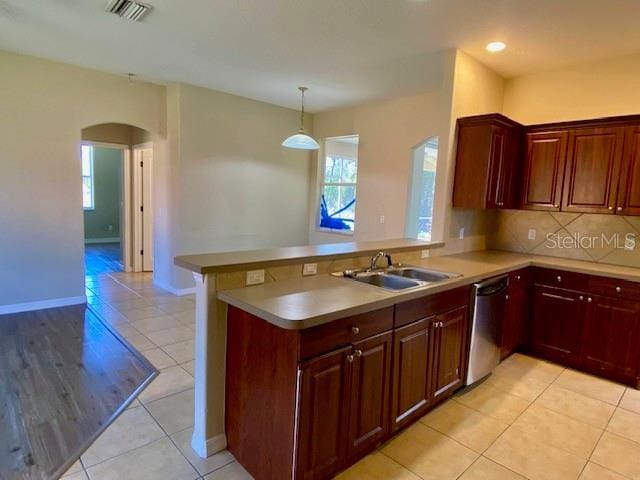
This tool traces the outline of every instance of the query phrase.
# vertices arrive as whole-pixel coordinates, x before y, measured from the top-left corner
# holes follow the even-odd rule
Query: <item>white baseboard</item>
[[[155,278],[153,280],[153,284],[160,288],[165,290],[177,296],[183,296],[193,294],[195,293],[195,286],[187,288],[179,289],[173,287]]]
[[[85,238],[84,241],[85,244],[91,244],[110,243],[120,243],[121,240],[120,237],[106,237],[104,238]]]
[[[198,439],[194,433],[191,444],[192,448],[199,457],[206,459],[214,454],[224,450],[227,448],[227,441],[226,434],[220,434],[208,439]]]
[[[83,296],[70,297],[51,299],[39,301],[15,304],[4,305],[0,305],[0,314],[7,314],[51,308],[55,308],[86,303],[86,298],[83,294]]]

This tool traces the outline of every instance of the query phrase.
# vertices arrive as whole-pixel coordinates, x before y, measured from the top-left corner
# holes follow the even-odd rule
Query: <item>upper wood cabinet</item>
[[[514,180],[518,175],[518,159],[522,126],[499,114],[481,116],[458,119],[458,136],[453,201],[453,206],[461,208],[514,208],[517,204],[517,191]]]
[[[565,166],[567,138],[569,134],[565,131],[543,131],[541,132],[530,132],[526,134],[526,152],[521,207],[527,209],[559,211],[561,199],[563,178]]]
[[[623,160],[621,169],[616,212],[623,215],[640,215],[640,125],[627,128],[625,134],[625,141],[623,153]]]
[[[573,129],[569,131],[562,210],[569,212],[594,213],[615,213],[625,131],[623,127],[599,127],[595,128]]]

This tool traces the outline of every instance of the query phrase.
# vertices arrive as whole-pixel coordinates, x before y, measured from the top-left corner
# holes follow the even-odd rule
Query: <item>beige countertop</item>
[[[480,251],[456,255],[427,258],[414,263],[419,266],[460,274],[462,276],[431,285],[396,292],[356,282],[349,279],[327,275],[319,275],[217,292],[219,299],[262,318],[279,327],[289,329],[304,329],[350,315],[363,313],[404,301],[476,282],[483,279],[529,266],[537,266],[635,281],[640,281],[640,269],[544,256],[492,251]]]
[[[391,253],[420,249],[428,249],[442,247],[443,242],[429,242],[407,238],[376,241],[353,242],[287,247],[268,249],[202,254],[177,256],[173,261],[176,265],[195,272],[204,274],[235,270],[245,270],[258,267],[263,268],[270,266],[298,263],[302,261],[309,263],[346,257],[363,256],[371,256],[382,250]]]

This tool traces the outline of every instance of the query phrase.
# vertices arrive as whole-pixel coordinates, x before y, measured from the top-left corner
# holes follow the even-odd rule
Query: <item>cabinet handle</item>
[[[360,331],[359,327],[355,326],[352,327],[352,332],[354,335],[358,335],[360,332]]]
[[[623,210],[623,207],[617,207],[617,211],[620,212]]]
[[[521,276],[520,275],[516,275],[516,280],[521,280]]]
[[[559,274],[557,277],[557,281],[560,282],[562,281],[562,278]]]
[[[616,285],[615,290],[617,293],[621,293],[622,289],[621,287],[617,286]]]
[[[586,300],[590,303],[592,302],[592,298],[590,297]]]
[[[580,301],[583,301],[584,300],[584,296],[580,295],[579,298]]]
[[[611,211],[615,208],[613,206],[609,206],[608,209],[609,210]]]
[[[443,322],[439,322],[439,326],[441,329],[444,325]]]
[[[352,354],[347,354],[346,358],[349,363],[352,363],[354,360],[354,355]]]
[[[354,351],[354,353],[355,357],[357,358],[361,357],[363,353],[362,350],[358,350],[360,349]]]
[[[510,295],[506,294],[508,295],[505,295],[505,299],[508,301],[510,299]]]
[[[553,207],[555,208],[559,208],[559,204],[554,204]]]

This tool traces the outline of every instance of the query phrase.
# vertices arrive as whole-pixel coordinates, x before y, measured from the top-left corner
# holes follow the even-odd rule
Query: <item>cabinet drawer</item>
[[[640,300],[640,283],[617,279],[604,277],[594,277],[596,276],[590,278],[589,285],[589,292],[595,294],[615,298],[630,300]]]
[[[395,322],[395,327],[401,327],[417,320],[461,306],[468,305],[470,300],[470,285],[449,290],[402,303],[396,305]]]
[[[393,306],[382,309],[333,321],[322,325],[301,331],[301,358],[308,358],[366,338],[393,328]]]
[[[535,267],[533,273],[534,283],[541,285],[579,291],[585,291],[588,289],[590,276],[588,275],[560,270]]]

